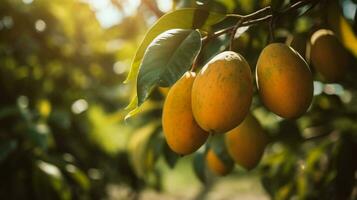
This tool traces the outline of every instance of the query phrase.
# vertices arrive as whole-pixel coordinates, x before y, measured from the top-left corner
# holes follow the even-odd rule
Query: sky
[[[82,0],[85,2],[89,3],[94,11],[96,12],[96,16],[100,23],[102,27],[107,28],[112,26],[118,23],[126,16],[134,15],[135,14],[140,3],[140,0],[120,0],[123,4],[124,13],[119,12],[119,10],[114,6],[112,4],[110,0]],[[165,12],[169,11],[171,7],[172,1],[168,0],[160,0],[156,1],[158,2],[159,9]]]

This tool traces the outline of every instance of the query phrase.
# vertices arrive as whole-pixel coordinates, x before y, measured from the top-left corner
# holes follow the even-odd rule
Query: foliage
[[[30,5],[18,0],[2,0],[0,7],[0,199],[104,199],[111,183],[127,185],[137,193],[146,186],[161,190],[161,173],[158,163],[162,159],[170,168],[174,168],[180,157],[170,150],[164,139],[160,120],[165,93],[158,86],[171,86],[195,61],[197,70],[221,51],[229,49],[230,41],[229,31],[217,37],[208,37],[213,33],[231,27],[237,23],[237,17],[226,17],[227,12],[246,15],[270,4],[275,11],[280,11],[297,0],[288,1],[274,0],[217,0],[203,1],[187,0],[173,0],[173,10],[166,15],[156,16],[152,6],[147,6],[145,2],[150,2],[155,6],[155,1],[142,1],[135,15],[126,17],[117,25],[103,30],[90,6],[82,1],[68,0],[34,0]],[[357,164],[354,155],[357,150],[357,127],[355,121],[357,117],[356,46],[355,19],[345,19],[341,8],[348,0],[338,1],[321,1],[313,7],[306,6],[286,13],[276,21],[274,29],[275,41],[285,42],[286,38],[299,34],[307,38],[318,28],[331,28],[349,51],[353,61],[345,78],[339,83],[325,84],[314,70],[314,100],[307,113],[297,120],[285,120],[268,111],[262,104],[255,91],[251,110],[262,124],[271,141],[259,166],[251,172],[236,168],[239,173],[259,173],[262,184],[272,199],[353,199],[351,192],[356,184],[355,176]],[[239,29],[231,45],[233,50],[244,56],[254,72],[257,59],[261,51],[269,42],[269,23],[247,24]],[[206,172],[204,158],[208,148],[212,147],[217,154],[225,155],[221,139],[210,139],[206,146],[194,153],[193,168],[200,180],[208,185],[211,180]],[[156,69],[159,73],[142,80],[145,68]],[[176,56],[176,47],[181,47],[180,51],[186,59]],[[122,83],[130,66],[131,68],[126,84]],[[151,54],[159,56],[153,64],[148,59],[152,58]],[[153,16],[158,18],[157,22],[149,28]],[[113,0],[119,8],[126,4]],[[160,49],[164,44],[175,49]],[[133,112],[123,109],[133,99],[128,108]],[[179,71],[172,71],[172,66],[179,67]],[[165,84],[160,84],[161,79],[166,80]],[[200,36],[205,43],[199,43]],[[124,121],[125,115],[131,117]]]
[[[128,184],[135,188],[140,186],[136,175],[128,163],[128,154],[124,151],[128,135],[131,130],[118,122],[123,119],[124,113],[120,109],[126,104],[129,97],[128,88],[119,84],[126,78],[121,74],[113,73],[113,65],[117,59],[126,60],[126,51],[136,44],[136,37],[144,27],[139,16],[132,20],[132,24],[121,24],[105,31],[101,28],[88,4],[70,0],[37,0],[28,5],[19,0],[3,0],[0,5],[0,19],[1,23],[0,34],[0,132],[0,199],[7,199],[97,199],[105,195],[107,182],[118,182]],[[107,48],[109,43],[120,39],[128,42],[119,50]],[[125,35],[123,31],[129,27],[137,33],[133,35]]]

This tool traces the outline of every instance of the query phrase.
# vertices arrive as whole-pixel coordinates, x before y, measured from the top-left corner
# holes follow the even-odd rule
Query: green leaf
[[[202,183],[206,183],[207,179],[206,174],[206,162],[205,160],[206,152],[197,152],[194,157],[193,162],[193,166],[194,172],[195,174]]]
[[[171,150],[167,143],[165,142],[164,141],[163,154],[165,161],[171,169],[175,167],[175,163],[176,164],[179,157],[179,155]]]
[[[131,165],[132,165],[136,175],[144,179],[153,168],[154,166],[155,157],[154,150],[149,148],[150,141],[153,136],[156,132],[157,128],[161,121],[154,121],[147,124],[143,127],[137,130],[133,136],[130,139],[128,146],[128,152],[130,160]]]
[[[140,106],[148,97],[154,87],[158,85],[164,87],[168,87],[177,81],[190,67],[194,59],[197,55],[201,47],[201,37],[199,32],[195,30],[173,29],[161,34],[151,43],[146,52],[141,65],[137,79],[137,84],[138,106]]]
[[[66,167],[66,172],[73,181],[77,183],[83,190],[88,191],[90,188],[90,182],[88,178],[85,173],[75,166],[71,164],[67,164]]]
[[[32,180],[33,192],[36,199],[55,199],[68,200],[73,199],[72,196],[71,190],[65,178],[59,168],[59,167],[51,163],[40,160],[37,160],[33,169],[32,174]]]
[[[127,83],[136,79],[139,69],[140,64],[144,56],[145,50],[154,39],[161,33],[168,30],[173,29],[181,28],[182,29],[199,29],[209,31],[211,25],[215,24],[225,18],[225,15],[219,13],[204,11],[206,10],[188,8],[190,9],[182,9],[176,10],[167,14],[163,16],[149,29],[139,47],[136,52],[136,53],[132,62],[130,71],[124,83]]]
[[[129,104],[125,107],[125,110],[130,110],[130,112],[125,116],[124,120],[126,120],[131,117],[135,115],[139,112],[140,112],[140,107],[138,107],[138,98],[136,94],[131,100]]]
[[[210,61],[211,59],[223,50],[228,46],[230,41],[230,37],[226,35],[222,35],[222,36],[213,39],[206,45],[205,45],[202,51],[204,51],[200,54],[203,55],[202,58],[202,63],[203,65]]]

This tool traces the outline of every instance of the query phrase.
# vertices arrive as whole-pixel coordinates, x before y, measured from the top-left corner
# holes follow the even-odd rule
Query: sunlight
[[[126,16],[130,16],[135,14],[140,2],[139,0],[118,0],[123,6],[123,12],[122,12],[112,4],[110,0],[81,0],[91,5],[90,6],[94,12],[95,10],[96,16],[97,18],[103,28],[108,28],[121,22],[124,17]]]

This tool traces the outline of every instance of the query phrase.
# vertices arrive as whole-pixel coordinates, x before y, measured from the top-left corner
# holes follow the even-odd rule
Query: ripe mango
[[[226,51],[217,55],[204,66],[197,76],[193,84],[192,91],[192,106],[193,114],[198,124],[205,130],[211,133],[223,133],[232,129],[242,122],[249,110],[251,104],[253,91],[252,77],[249,65],[246,61],[240,54],[230,51]]]
[[[186,72],[171,88],[168,93],[163,106],[162,123],[164,135],[169,147],[175,152],[181,155],[189,154],[195,151],[203,145],[207,138],[209,134],[199,127],[194,118],[193,118],[191,102],[191,95],[192,85],[197,75],[193,72]]]
[[[266,134],[257,119],[253,115],[249,114],[247,116],[241,124],[232,130],[226,133],[225,138],[226,147],[229,154],[237,164],[243,167],[248,170],[253,169],[259,162],[264,152],[265,148],[268,143],[268,138]]]
[[[256,81],[260,97],[265,106],[271,111],[280,116],[286,118],[297,118],[306,112],[312,100],[313,94],[313,81],[311,72],[306,62],[296,51],[284,44],[280,43],[272,43],[265,47],[258,58],[256,72]]]
[[[338,81],[342,79],[346,73],[350,64],[350,60],[349,55],[347,51],[332,31],[324,29],[320,29],[313,34],[311,38],[311,43],[310,58],[313,65],[316,70],[322,75],[326,82],[334,82]]]

